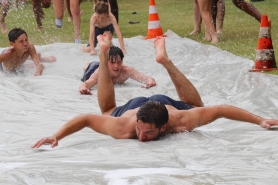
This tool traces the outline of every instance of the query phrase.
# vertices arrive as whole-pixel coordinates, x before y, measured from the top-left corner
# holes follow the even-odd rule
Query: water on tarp
[[[53,149],[49,145],[42,146],[39,150],[30,148],[37,140],[55,133],[68,120],[82,113],[91,113],[100,114],[97,99],[97,86],[92,89],[93,96],[79,94],[78,89],[83,72],[83,68],[86,63],[92,61],[98,61],[98,56],[92,56],[82,52],[79,45],[68,43],[57,43],[35,47],[43,55],[53,55],[57,57],[57,62],[50,64],[45,64],[45,69],[41,77],[34,77],[35,68],[25,69],[25,74],[16,76],[0,74],[0,184],[73,184],[197,184],[218,184],[229,182],[236,184],[256,184],[265,183],[274,184],[278,182],[277,170],[278,156],[277,129],[267,131],[256,125],[222,119],[208,125],[196,129],[192,132],[169,135],[156,141],[141,143],[134,139],[116,140],[108,136],[99,134],[87,128],[65,138],[59,142],[59,146]],[[207,105],[229,104],[243,108],[261,116],[277,118],[278,92],[278,77],[259,73],[248,73],[254,63],[213,46],[201,44],[186,38],[181,38],[169,30],[166,39],[166,48],[169,56],[177,67],[187,76],[200,92],[203,102]],[[122,105],[131,98],[139,96],[150,96],[154,94],[164,94],[178,100],[175,89],[165,69],[155,62],[155,52],[153,46],[153,40],[146,40],[141,36],[124,39],[127,52],[123,62],[156,79],[158,86],[148,89],[140,88],[141,84],[130,79],[123,85],[115,85],[117,105]],[[119,47],[118,40],[114,38],[113,43]]]

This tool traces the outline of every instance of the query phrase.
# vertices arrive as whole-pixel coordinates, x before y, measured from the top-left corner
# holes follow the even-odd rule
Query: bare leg
[[[260,12],[254,7],[252,3],[246,2],[243,0],[233,0],[234,5],[240,9],[247,13],[253,17],[258,21],[261,22],[261,18],[262,16]]]
[[[72,22],[72,18],[73,20],[72,15],[70,8],[70,0],[65,0],[65,3],[68,14],[68,22]]]
[[[205,40],[210,41],[212,42],[210,43],[217,43],[219,42],[214,25],[213,24],[211,9],[211,0],[198,0],[198,2],[202,18],[202,19],[204,22],[206,29],[205,36]]]
[[[72,14],[73,19],[74,29],[75,40],[77,41],[78,40],[81,44],[80,37],[80,30],[81,16],[80,12],[81,12],[80,8],[80,4],[81,0],[70,0],[70,10]]]
[[[118,5],[117,0],[109,0],[109,1],[111,12],[115,17],[117,21],[117,24],[119,22],[118,9]]]
[[[217,5],[217,15],[216,20],[217,18],[217,24],[216,28],[217,34],[221,34],[222,33],[222,29],[224,21],[225,11],[225,0],[218,0]]]
[[[192,35],[199,34],[201,32],[201,28],[202,18],[200,12],[199,5],[197,0],[194,0],[194,30],[189,34]]]
[[[217,10],[218,6],[217,8],[217,2],[220,0],[212,0],[211,6],[212,10],[212,17],[214,26],[216,29],[216,22],[217,12],[218,14]]]
[[[158,37],[154,42],[154,47],[156,51],[157,55],[156,57],[156,61],[165,67],[171,79],[175,86],[178,95],[181,101],[183,101],[195,106],[200,107],[204,106],[204,105],[198,92],[191,82],[187,79],[183,73],[176,67],[168,57],[166,52],[165,45],[165,39],[162,37]]]
[[[98,87],[97,91],[98,101],[101,111],[103,115],[109,115],[116,106],[115,95],[114,87],[110,74],[108,66],[108,53],[110,46],[110,38],[104,35],[100,35],[97,37],[100,48],[99,56],[100,60],[99,70],[98,77]]]
[[[42,30],[43,29],[42,22],[43,18],[44,20],[44,13],[42,9],[42,0],[32,0],[33,10],[34,14],[37,24],[38,30]]]
[[[59,28],[63,27],[62,26],[62,21],[64,14],[64,0],[54,0],[53,3],[54,8],[54,12],[56,20],[56,26]]]
[[[9,8],[9,4],[5,5],[2,5],[0,11],[1,9],[0,19],[0,23],[1,31],[3,34],[7,34],[8,32],[8,30],[5,23],[5,19],[7,15]]]

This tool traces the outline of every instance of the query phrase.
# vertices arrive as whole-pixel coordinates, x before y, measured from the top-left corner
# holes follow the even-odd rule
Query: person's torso
[[[16,72],[16,70],[18,70],[27,59],[30,56],[29,51],[25,52],[22,56],[16,56],[15,51],[12,50],[14,49],[8,49],[3,53],[6,53],[11,52],[10,57],[7,61],[3,62],[2,63],[2,67],[5,72]]]

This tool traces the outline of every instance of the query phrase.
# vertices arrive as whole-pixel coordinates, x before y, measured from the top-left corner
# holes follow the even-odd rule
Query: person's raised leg
[[[1,11],[0,16],[0,26],[2,34],[7,34],[8,32],[8,30],[5,23],[5,19],[7,15],[9,9],[9,5],[7,1],[7,4],[2,4],[0,11]]]
[[[198,92],[191,82],[187,79],[183,73],[176,67],[168,57],[165,46],[165,38],[161,37],[159,37],[155,39],[154,43],[154,47],[156,51],[156,61],[165,67],[171,79],[175,86],[178,95],[181,101],[187,102],[188,103],[194,106],[200,107],[204,105]]]
[[[194,2],[194,8],[193,6],[194,12],[194,30],[189,34],[192,35],[199,34],[201,32],[201,28],[202,18],[201,16],[199,7],[198,2],[197,0],[193,0]]]
[[[244,0],[232,0],[235,6],[247,13],[253,17],[258,21],[261,22],[261,20],[262,14],[254,7],[252,3],[248,2],[247,2]]]
[[[100,62],[98,76],[98,86],[97,93],[99,106],[101,111],[103,115],[109,115],[116,106],[115,96],[114,85],[112,81],[108,66],[108,53],[111,43],[111,38],[110,36],[102,35],[98,35],[97,38],[99,45],[100,48],[99,55]]]

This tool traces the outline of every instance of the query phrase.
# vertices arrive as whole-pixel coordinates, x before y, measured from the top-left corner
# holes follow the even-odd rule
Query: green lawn
[[[254,60],[257,47],[258,37],[260,25],[255,19],[233,5],[232,0],[226,0],[226,11],[223,30],[223,33],[220,38],[220,43],[215,46],[239,56]],[[65,15],[63,27],[60,30],[55,27],[53,8],[45,9],[45,20],[43,21],[44,31],[38,32],[30,1],[27,1],[27,5],[19,7],[19,10],[14,10],[12,7],[6,19],[6,23],[9,29],[16,27],[21,27],[27,31],[30,41],[37,45],[42,45],[57,42],[74,42],[73,29],[73,24],[67,21],[67,15]],[[170,29],[182,37],[186,37],[205,44],[211,44],[202,40],[204,34],[204,27],[203,25],[201,34],[194,36],[188,35],[193,29],[193,0],[156,0],[156,6],[160,19],[161,24],[164,32]],[[124,37],[127,38],[139,35],[146,35],[147,31],[149,4],[149,0],[118,0],[119,8],[119,25]],[[252,3],[263,14],[267,14],[272,21],[272,40],[275,53],[278,57],[277,48],[278,50],[278,13],[277,9],[278,5],[278,0],[267,0]],[[92,9],[93,5],[92,1],[83,0],[81,6],[83,11],[81,29],[81,38],[83,43],[88,42],[89,28],[89,22],[90,18],[93,13]],[[0,34],[0,47],[5,47],[9,45],[7,35]],[[140,21],[140,24],[129,24],[128,21]],[[278,74],[278,71],[273,71],[274,74]],[[138,14],[132,14],[135,10]]]

